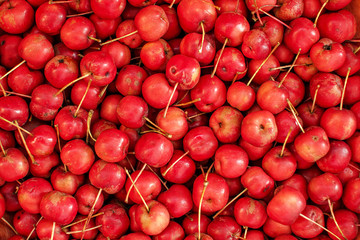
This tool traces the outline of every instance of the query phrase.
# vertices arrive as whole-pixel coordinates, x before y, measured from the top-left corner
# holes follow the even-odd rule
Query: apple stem
[[[169,8],[172,8],[176,1],[177,0],[173,0],[171,4],[170,3]]]
[[[273,54],[280,44],[280,42],[278,42],[274,47],[267,57],[264,60],[257,69],[250,79],[247,84],[248,87],[252,81],[257,74],[260,70],[264,64],[265,64],[272,54]]]
[[[112,39],[106,42],[100,44],[100,46],[103,46],[110,43],[117,41],[130,36],[135,34],[138,33],[138,30],[136,30],[132,32],[120,37]]]
[[[343,107],[343,104],[345,93],[346,88],[349,76],[351,69],[349,66],[344,82],[344,85],[341,97],[340,108],[341,111]]]
[[[74,2],[72,1],[54,1],[50,0],[49,3],[50,4],[64,4]]]
[[[239,0],[237,0],[236,6],[235,7],[235,11],[233,12],[237,13],[239,5]]]
[[[88,36],[88,39],[95,41],[99,43],[101,43],[101,40],[90,36]],[[100,50],[100,49],[99,48],[99,50]]]
[[[128,202],[129,195],[133,187],[135,187],[137,190],[137,187],[135,185],[136,182],[142,173],[145,169],[147,165],[148,164],[144,164],[139,173],[133,182],[133,180],[131,180],[132,184],[127,192],[125,199],[125,203],[129,203]],[[139,193],[140,197],[142,197],[141,194],[140,195]]]
[[[0,86],[2,93],[3,91],[3,96],[5,96],[6,98],[7,94],[5,93],[7,93],[2,84],[0,82]]]
[[[56,93],[55,92],[55,96],[56,96],[62,92],[68,87],[77,82],[91,75],[92,73],[90,72],[74,80],[67,84]]]
[[[148,166],[148,167],[153,174],[155,174],[167,191],[169,189],[166,184],[161,178],[152,168],[153,167]]]
[[[208,4],[212,6],[217,10],[219,11],[222,9],[220,7],[213,4],[212,5],[212,1],[210,2],[211,1],[206,1],[202,0],[203,2]]]
[[[195,103],[201,101],[201,98],[196,98],[198,99],[195,99],[185,103],[180,103],[173,106],[177,107],[180,107]]]
[[[1,150],[4,156],[6,156],[6,152],[0,139],[0,144]]]
[[[209,183],[207,179],[208,179],[208,176],[211,170],[214,165],[214,161],[210,166],[204,178],[203,188],[199,203],[198,216],[198,236],[199,240],[201,239],[201,210],[202,204],[206,189]]]
[[[188,119],[186,120],[190,120],[199,116],[207,114],[206,112],[202,112],[197,114],[187,117],[189,116],[185,117]],[[187,114],[189,113],[185,112],[187,116]]]
[[[152,122],[149,118],[145,117],[144,118],[144,119],[157,129],[161,132],[164,134],[162,135],[168,136],[166,137],[171,138],[172,136],[172,135],[168,133],[161,128],[156,124]]]
[[[61,153],[62,148],[61,147],[60,139],[59,128],[57,124],[55,126],[54,124],[55,131],[56,129],[57,141],[59,150]]]
[[[287,102],[292,113],[295,118],[296,121],[299,127],[303,134],[304,132],[305,134],[305,132],[302,126],[299,121],[297,116],[294,110],[294,107],[288,98],[287,101]]]
[[[220,210],[213,216],[213,220],[214,219],[221,213],[231,204],[236,200],[249,189],[246,188],[231,200]]]
[[[88,143],[89,138],[88,140],[89,135],[91,139],[95,142],[96,142],[96,140],[93,136],[91,132],[91,121],[94,111],[95,110],[90,110],[88,114],[87,121],[87,128],[86,143]]]
[[[141,136],[142,134],[151,133],[157,133],[163,135],[163,136],[168,138],[172,138],[172,135],[170,134],[165,133],[160,131],[161,130],[154,129],[150,129],[152,130],[145,130],[140,132]],[[127,153],[130,154],[132,153]]]
[[[231,84],[235,84],[234,83],[239,75],[240,73],[241,72],[236,72],[236,74],[235,74]]]
[[[4,121],[8,123],[9,123],[9,124],[21,129],[22,131],[32,136],[33,134],[31,133],[27,130],[19,126],[18,126],[14,123],[6,119],[1,116],[0,115],[0,120]]]
[[[82,97],[82,98],[75,112],[74,117],[77,117],[78,111],[79,111],[84,100],[87,94],[91,84],[92,80],[90,79],[87,85],[87,87],[83,96]]]
[[[201,21],[200,24],[202,31],[201,45],[200,46],[199,53],[202,53],[203,46],[205,39],[205,33],[206,35],[203,21]]]
[[[134,172],[135,171],[134,167],[128,157],[126,156],[125,158],[128,163],[130,166],[132,171]]]
[[[279,85],[278,86],[279,89],[283,83],[288,75],[291,71],[295,64],[300,54],[301,50],[301,48],[299,48],[297,55],[295,57],[293,62],[283,78],[282,79]]]
[[[315,90],[314,97],[312,105],[310,112],[311,113],[313,113],[315,108],[316,100],[319,88],[320,88],[320,85],[317,85],[317,89]]]
[[[313,24],[314,28],[317,26],[317,22],[321,14],[321,13],[324,9],[327,4],[328,4],[329,0],[326,0],[321,7],[315,19],[314,24],[314,26]]]
[[[38,224],[43,218],[43,216],[41,216],[34,226],[33,228],[27,237],[26,240],[29,240],[34,231],[35,231],[36,227]]]
[[[18,234],[18,233],[12,225],[3,217],[0,219],[14,232],[17,236]]]
[[[61,228],[63,229],[63,230],[67,228],[77,224],[83,222],[87,220],[85,217],[84,219],[82,219],[78,221],[71,223]],[[100,212],[100,213],[95,214],[91,216],[91,218],[95,218],[96,217],[104,214],[104,212]]]
[[[107,89],[109,85],[108,83],[107,85],[105,85],[101,91],[98,96],[100,97],[98,98],[102,98],[106,92]]]
[[[56,224],[57,223],[53,222],[52,227],[51,237],[50,240],[53,240],[54,238]]]
[[[348,166],[349,166],[360,172],[360,169],[351,163],[349,163]]]
[[[293,129],[291,127],[290,130],[288,132],[284,142],[282,148],[280,155],[280,157],[284,157],[283,156],[287,142],[290,135]]]
[[[10,91],[4,91],[7,93],[11,95],[14,95],[22,97],[31,99],[33,97],[28,95],[23,94]],[[1,83],[0,85],[2,86]]]
[[[296,67],[301,66],[305,66],[308,64],[293,64],[295,65],[290,64],[292,65],[287,65],[271,68],[269,68],[270,71],[277,70],[279,70],[291,67],[291,66]]]
[[[31,153],[26,143],[25,139],[21,130],[22,130],[19,126],[17,120],[15,120],[15,124],[17,128],[22,141],[27,152],[29,156],[32,163],[32,164],[37,165],[39,164],[35,161],[35,160],[33,155]]]
[[[258,10],[271,18],[283,25],[287,28],[291,30],[292,28],[288,25],[279,19],[273,16],[260,8]]]
[[[344,239],[347,240],[346,236],[345,236],[340,227],[341,226],[339,226],[334,214],[333,208],[333,204],[329,198],[327,200],[328,202],[331,215],[331,217],[333,220],[337,228]]]
[[[100,188],[96,197],[93,204],[87,217],[85,223],[81,232],[82,232],[82,236],[81,239],[83,239],[85,232],[85,230],[95,210],[95,206],[101,194],[103,189],[101,188]]]
[[[356,50],[355,48],[354,54],[357,54],[360,50],[360,45]]]
[[[203,66],[199,67],[202,69],[215,67],[213,66],[215,65],[205,65],[207,66]]]
[[[244,226],[244,234],[243,239],[246,239],[248,230],[248,226]]]
[[[84,56],[84,55],[79,53],[79,54],[76,55],[79,56],[81,58],[85,57]]]
[[[147,204],[146,203],[145,199],[143,197],[135,184],[135,183],[131,177],[131,176],[126,168],[125,167],[125,171],[129,178],[132,183],[131,187],[132,186],[134,186],[135,189],[139,195],[148,213],[149,211],[150,213],[150,210]],[[145,168],[147,165],[148,164],[144,164]],[[139,174],[138,177],[140,174],[139,172]],[[129,191],[130,193],[130,188]]]
[[[189,150],[187,151],[182,155],[174,162],[170,165],[162,175],[165,176],[166,176],[166,175],[175,164],[176,166],[176,162],[177,163],[189,153]]]
[[[73,234],[80,233],[84,232],[84,233],[88,231],[94,230],[99,228],[103,226],[101,225],[96,226],[91,228],[88,228],[84,230],[70,231],[65,233],[68,235]]]
[[[0,80],[4,78],[9,75],[9,74],[15,70],[27,61],[25,60],[22,61],[18,64],[12,68],[12,69],[7,72],[2,76],[1,75]]]
[[[320,224],[304,215],[301,213],[300,212],[300,216],[305,219],[309,221],[319,227],[332,235],[338,239],[340,240],[342,239],[335,234]]]
[[[213,78],[217,69],[218,65],[223,53],[225,47],[229,39],[227,38],[225,38],[225,40],[219,54],[219,56],[217,60],[212,73],[211,74],[211,78]]]
[[[66,18],[81,16],[91,14],[93,13],[93,11],[90,11],[88,12],[81,13],[70,15],[65,16],[68,17]]]
[[[167,118],[166,117],[168,111],[168,107],[169,109],[170,105],[172,99],[179,84],[178,82],[177,82],[174,87],[169,99],[164,112],[163,118]]]
[[[189,90],[187,90],[183,96],[182,96],[180,100],[177,101],[174,105],[175,107],[175,105],[180,103],[181,101],[185,99],[185,97],[189,94]]]

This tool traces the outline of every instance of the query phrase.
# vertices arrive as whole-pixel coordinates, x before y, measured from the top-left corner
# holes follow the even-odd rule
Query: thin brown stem
[[[167,191],[169,189],[166,184],[161,178],[152,168],[153,167],[148,166],[149,170],[154,174],[156,175],[159,180],[165,188]]]
[[[64,4],[71,3],[74,1],[54,1],[50,0],[49,3],[50,4]]]
[[[314,24],[314,29],[316,27],[317,23],[318,20],[321,14],[321,13],[324,9],[327,4],[328,4],[329,0],[326,0],[321,7],[315,19]]]
[[[0,147],[2,152],[4,156],[6,156],[6,152],[0,139]]]
[[[137,33],[138,33],[138,30],[135,31],[120,37],[112,39],[106,42],[100,44],[100,46],[103,46],[110,43],[115,42],[124,38],[128,37]]]
[[[34,226],[33,228],[27,237],[26,240],[29,240],[32,235],[34,232],[36,228],[36,227],[43,218],[43,216],[41,216]]]
[[[31,99],[33,97],[28,95],[23,94],[10,91],[5,91],[7,94],[12,95],[21,96],[19,97],[27,98]]]
[[[176,1],[177,0],[173,0],[171,4],[170,3],[169,8],[172,8]]]
[[[275,17],[263,10],[259,8],[259,11],[263,13],[269,17],[273,19],[283,25],[287,28],[291,30],[292,28],[288,25],[279,19]]]
[[[56,96],[62,92],[68,87],[77,82],[91,75],[92,73],[90,72],[72,81],[59,90],[55,95]]]
[[[247,84],[248,87],[252,81],[257,74],[260,70],[264,64],[265,64],[272,54],[273,54],[280,44],[280,42],[278,42],[274,47],[267,57],[264,60],[257,69],[250,79]]]
[[[125,203],[129,203],[128,202],[129,195],[133,187],[137,187],[135,185],[138,179],[141,175],[142,173],[145,169],[147,165],[148,164],[144,164],[139,173],[136,177],[134,181],[132,181],[132,184],[129,189],[126,195],[125,199]]]
[[[291,66],[296,67],[301,66],[305,66],[308,64],[296,64],[292,65],[292,64],[290,65],[285,65],[277,67],[271,68],[269,68],[270,71],[277,70],[285,69],[286,68],[290,68]]]
[[[236,200],[243,194],[247,191],[247,188],[246,188],[231,200],[220,210],[213,216],[213,220],[214,219],[220,214],[231,204]]]
[[[311,108],[310,113],[313,113],[315,108],[316,100],[320,86],[321,85],[317,85],[317,87],[314,94],[314,98],[312,103],[312,107]]]
[[[174,87],[169,99],[164,112],[163,118],[167,118],[166,117],[168,111],[169,106],[170,108],[171,101],[173,98],[177,88],[179,84],[178,82],[177,82]]]
[[[0,80],[6,77],[7,76],[19,67],[27,61],[25,60],[22,61],[18,64],[12,68],[12,69],[7,72],[2,76],[1,75]]]
[[[248,227],[246,226],[244,226],[244,234],[243,239],[247,240],[246,239],[248,231]]]
[[[135,189],[139,195],[148,213],[150,210],[145,200],[136,186],[127,169],[125,167],[125,171],[128,176],[128,177],[132,183]],[[145,165],[146,167],[146,164]]]
[[[82,231],[82,235],[81,239],[83,239],[85,231],[86,228],[95,210],[95,206],[98,200],[101,195],[103,189],[101,188],[100,188],[96,197],[93,204],[87,217],[84,225]]]
[[[183,100],[184,100],[187,95],[189,94],[189,90],[187,90],[183,96],[182,96],[180,100],[177,100],[179,101],[175,103],[174,106],[178,104]]]
[[[52,227],[51,237],[50,240],[53,240],[54,239],[55,231],[56,224],[57,223],[53,222]]]
[[[87,12],[81,13],[70,15],[65,16],[68,18],[73,17],[82,16],[90,14],[94,13],[92,12],[94,11],[91,11]]]
[[[86,142],[87,144],[89,139],[89,135],[91,139],[95,142],[96,142],[96,139],[92,136],[91,129],[91,120],[94,113],[94,110],[90,110],[88,114],[87,123],[87,129]]]
[[[15,119],[15,123],[17,128],[22,141],[27,152],[29,156],[32,163],[32,164],[37,165],[36,161],[35,161],[34,157],[30,151],[27,145],[21,129],[20,128],[17,121]]]
[[[99,228],[103,226],[101,225],[96,226],[91,228],[88,228],[84,230],[70,231],[65,233],[68,235],[73,234],[80,233],[84,232],[84,233],[88,231],[94,230]]]
[[[3,217],[0,219],[14,232],[17,236],[18,234],[18,233],[12,225]]]
[[[186,106],[190,104],[191,104],[201,101],[201,98],[196,98],[198,99],[195,99],[185,103],[180,103],[173,106],[178,107]]]
[[[343,232],[338,224],[338,223],[335,217],[333,209],[333,204],[329,198],[327,199],[329,206],[330,212],[333,220],[337,228],[344,239],[347,240],[347,239]]]
[[[55,126],[54,124],[55,131],[56,129],[57,141],[59,150],[61,153],[62,148],[61,147],[60,137],[59,128],[57,124]]]
[[[133,172],[135,171],[135,169],[128,157],[126,155],[126,158],[125,156],[126,160],[128,163],[130,167]]]
[[[27,130],[21,127],[10,121],[6,119],[1,116],[0,115],[0,120],[7,122],[7,123],[20,129],[24,132],[27,133],[27,134],[32,136],[33,134]]]
[[[283,83],[288,75],[291,71],[295,64],[300,54],[301,50],[301,48],[299,48],[297,55],[296,55],[294,60],[290,67],[283,78],[282,79],[279,85],[278,86],[279,89]]]
[[[88,36],[88,39],[95,41],[99,43],[101,43],[101,40],[90,36]]]
[[[341,111],[343,107],[343,103],[346,89],[349,75],[351,70],[351,68],[349,67],[345,78],[344,85],[341,97],[340,108]]]
[[[360,45],[356,50],[355,48],[354,54],[357,54],[360,50]]]
[[[211,78],[214,77],[216,71],[221,58],[225,47],[229,39],[227,38],[225,38],[225,40],[219,54],[219,56],[214,67],[213,71],[211,75]]]
[[[209,168],[205,176],[203,186],[203,190],[200,198],[198,212],[198,229],[199,239],[201,239],[201,210],[202,204],[206,189],[209,183],[208,180],[208,176],[214,164],[214,161]]]
[[[69,224],[61,228],[63,229],[63,230],[67,228],[77,224],[83,222],[87,220],[86,218],[79,220],[75,222]],[[93,214],[91,218],[95,218],[96,217],[104,214],[104,212],[99,212],[101,213]]]
[[[207,114],[206,112],[202,112],[191,116],[186,116],[187,120],[190,120],[199,116]]]
[[[290,130],[288,132],[284,142],[282,148],[280,155],[280,157],[284,157],[283,156],[285,150],[286,144],[291,133],[293,129],[291,127]]]
[[[351,163],[350,163],[347,165],[353,168],[359,172],[360,172],[360,168],[359,168],[353,164]]]
[[[301,213],[300,212],[300,216],[305,219],[311,222],[322,229],[334,236],[338,239],[340,240],[342,239],[335,234],[320,224],[304,215]]]
[[[76,117],[86,96],[90,87],[92,81],[91,78],[88,82],[87,87],[84,94],[83,95],[81,100],[77,107],[76,111],[75,112],[74,117]]]
[[[162,175],[165,176],[166,176],[166,175],[177,163],[189,153],[189,150],[182,155],[175,161],[170,165]]]
[[[7,96],[7,92],[4,88],[2,84],[0,82],[0,86],[2,93],[3,91],[3,96]]]
[[[203,21],[201,21],[200,24],[202,30],[202,34],[201,43],[199,50],[199,53],[202,53],[204,43],[205,39],[205,34],[206,34]]]
[[[144,117],[145,120],[157,129],[159,130],[166,135],[167,135],[171,138],[172,137],[171,134],[169,134],[161,128],[156,124],[149,119],[150,118]]]
[[[288,98],[287,101],[287,102],[292,113],[299,127],[302,132],[302,133],[306,133],[305,132],[302,126],[299,121],[298,117],[295,112],[294,109],[293,105],[292,104]]]

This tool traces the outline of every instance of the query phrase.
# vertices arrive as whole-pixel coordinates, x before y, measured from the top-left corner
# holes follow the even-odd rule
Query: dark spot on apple
[[[64,59],[59,59],[58,62],[60,63],[64,63]]]
[[[261,130],[264,130],[265,129],[264,125],[260,124],[260,126],[259,126]]]
[[[173,67],[169,70],[171,70],[171,73],[175,74],[176,72],[176,68]]]
[[[325,50],[331,50],[331,45],[324,45],[323,48]]]
[[[110,75],[109,71],[108,73],[107,71],[105,74],[105,77],[109,77]]]
[[[1,42],[1,46],[5,44],[5,40],[4,40],[2,41]]]
[[[317,136],[312,136],[313,141],[317,142],[319,139]]]
[[[227,71],[226,67],[222,67],[222,71],[227,72]]]

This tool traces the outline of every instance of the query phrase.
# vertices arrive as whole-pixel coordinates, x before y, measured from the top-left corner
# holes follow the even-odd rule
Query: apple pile
[[[278,240],[315,239],[351,240],[360,238],[360,40],[355,38],[357,25],[353,13],[345,9],[350,0],[81,0],[2,0],[0,7],[0,239],[21,240],[37,239],[42,240],[94,239],[99,240],[196,240],[274,239]]]

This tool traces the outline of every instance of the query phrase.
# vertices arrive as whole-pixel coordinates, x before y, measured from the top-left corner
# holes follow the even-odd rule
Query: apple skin
[[[149,210],[148,212],[144,204],[139,205],[136,209],[135,215],[135,219],[137,223],[140,227],[142,231],[146,234],[151,236],[160,234],[169,224],[170,222],[170,215],[166,207],[161,203],[155,200],[152,200],[147,202],[148,208],[149,206]]]

